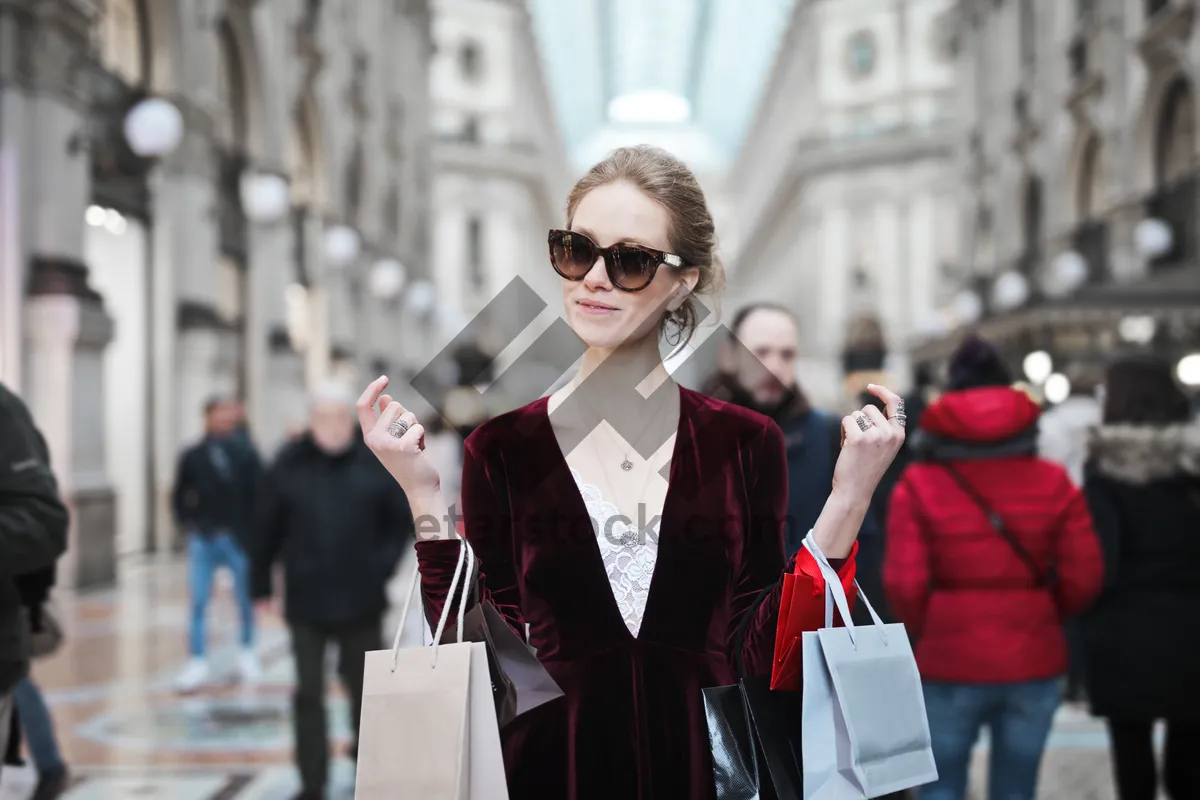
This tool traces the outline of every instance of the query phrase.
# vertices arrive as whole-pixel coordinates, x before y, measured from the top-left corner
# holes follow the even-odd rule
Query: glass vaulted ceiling
[[[756,108],[795,0],[528,0],[548,81],[565,139],[578,168],[584,168],[613,147],[646,140],[672,149],[700,171],[721,170],[735,154]]]

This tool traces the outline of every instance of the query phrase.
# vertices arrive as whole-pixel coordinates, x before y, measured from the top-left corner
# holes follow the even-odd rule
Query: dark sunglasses
[[[603,249],[587,236],[579,232],[564,230],[550,230],[548,239],[551,263],[557,274],[568,280],[581,281],[592,268],[597,258],[603,256],[608,277],[616,288],[629,292],[639,291],[647,287],[653,280],[660,265],[665,264],[674,267],[680,267],[684,264],[679,256],[643,246],[631,244],[618,244]]]

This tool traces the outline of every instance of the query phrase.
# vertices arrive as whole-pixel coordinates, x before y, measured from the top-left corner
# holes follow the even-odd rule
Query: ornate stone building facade
[[[1197,136],[1200,35],[1195,0],[1097,0],[1069,2],[962,0],[957,5],[956,43],[961,76],[957,150],[961,190],[959,229],[965,246],[960,270],[949,288],[960,293],[952,321],[961,328],[970,325],[1003,344],[1017,368],[1030,351],[1050,354],[1055,370],[1095,369],[1121,348],[1153,348],[1176,357],[1200,349],[1200,140]],[[954,339],[936,337],[919,348],[919,358],[934,364],[944,359]]]
[[[908,346],[913,333],[930,324],[938,304],[942,272],[957,256],[954,155],[955,65],[949,49],[951,0],[812,0],[796,4],[757,114],[730,175],[729,196],[738,213],[738,238],[730,262],[730,304],[769,298],[794,310],[801,324],[800,384],[820,403],[837,405],[857,393],[859,383],[878,379],[902,389],[909,381]]]
[[[437,285],[439,327],[443,340],[449,340],[513,279],[520,277],[547,303],[543,322],[555,317],[561,306],[560,282],[548,263],[547,230],[565,225],[565,203],[572,173],[552,105],[527,4],[521,0],[433,0],[436,55],[431,66],[431,97],[434,130],[433,259]],[[501,372],[546,326],[534,322],[514,342],[500,342],[482,330],[476,343],[486,356],[498,357],[491,372]],[[459,375],[462,380],[475,381],[475,375]]]
[[[0,3],[0,376],[26,398],[48,439],[56,472],[74,511],[72,536],[61,579],[70,586],[111,581],[117,555],[167,549],[175,536],[166,503],[178,451],[201,433],[203,403],[216,392],[244,398],[252,434],[268,456],[303,417],[306,387],[332,376],[359,382],[421,356],[404,350],[396,326],[405,316],[400,292],[429,273],[426,225],[429,189],[428,66],[431,49],[429,9],[422,0],[259,0],[18,0]]]

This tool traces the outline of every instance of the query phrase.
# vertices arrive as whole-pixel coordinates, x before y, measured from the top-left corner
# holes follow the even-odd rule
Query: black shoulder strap
[[[982,499],[957,470],[948,462],[940,462],[959,486],[985,513],[991,526],[1004,538],[1033,574],[1039,586],[1052,586],[1055,579],[1055,571],[1052,563],[1048,575],[1043,576],[1034,559],[1006,526],[1002,518],[989,506]]]

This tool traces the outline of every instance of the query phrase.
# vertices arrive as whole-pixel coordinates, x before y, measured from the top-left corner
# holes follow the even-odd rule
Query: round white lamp
[[[1177,375],[1181,383],[1190,387],[1200,386],[1200,353],[1192,353],[1182,358],[1177,365]]]
[[[1143,345],[1148,344],[1153,340],[1157,327],[1155,317],[1147,315],[1130,315],[1122,318],[1118,324],[1118,334],[1124,341]]]
[[[1031,383],[1036,385],[1041,384],[1049,378],[1053,371],[1052,357],[1046,351],[1035,351],[1026,355],[1022,365],[1024,374]]]
[[[997,308],[1008,311],[1017,308],[1027,300],[1029,295],[1029,283],[1025,276],[1017,272],[1009,270],[1001,274],[996,280],[992,288],[992,299]]]
[[[1045,399],[1051,403],[1056,404],[1063,402],[1070,395],[1071,385],[1069,379],[1064,375],[1060,373],[1054,373],[1047,377],[1043,388]]]
[[[1173,234],[1169,225],[1164,221],[1154,218],[1148,218],[1139,222],[1135,229],[1134,236],[1137,249],[1145,258],[1150,259],[1156,258],[1166,253],[1171,249],[1173,242]]]
[[[406,278],[406,269],[399,260],[392,258],[385,258],[378,261],[373,265],[369,278],[369,287],[372,295],[379,299],[388,300],[395,298],[403,288]]]
[[[1079,253],[1073,250],[1068,250],[1056,257],[1052,263],[1049,278],[1045,289],[1049,295],[1059,297],[1069,294],[1083,284],[1088,275],[1088,265],[1086,259]]]
[[[433,309],[436,301],[436,289],[430,281],[422,279],[413,283],[407,292],[406,302],[409,309],[418,314],[424,314]]]
[[[257,223],[269,223],[281,219],[287,212],[291,204],[290,191],[287,181],[281,176],[272,173],[247,171],[241,175],[239,184],[240,198],[243,210],[250,220]]]
[[[361,250],[361,241],[357,232],[351,227],[344,225],[334,225],[326,230],[324,236],[324,254],[332,267],[341,268],[348,266],[358,258]]]
[[[143,157],[160,157],[172,152],[177,148],[183,137],[183,120],[181,112],[174,104],[163,98],[152,97],[141,101],[130,110],[124,120],[124,133],[132,152]]]
[[[979,319],[982,313],[982,302],[978,294],[969,290],[964,290],[954,297],[953,304],[954,314],[960,325],[971,325]]]

